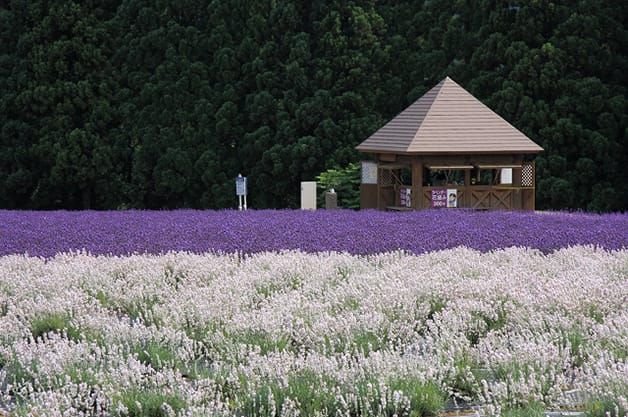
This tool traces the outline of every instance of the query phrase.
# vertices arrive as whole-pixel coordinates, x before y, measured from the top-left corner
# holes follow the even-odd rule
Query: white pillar
[[[301,209],[305,209],[316,210],[316,182],[312,181],[308,181],[306,182],[301,182]]]

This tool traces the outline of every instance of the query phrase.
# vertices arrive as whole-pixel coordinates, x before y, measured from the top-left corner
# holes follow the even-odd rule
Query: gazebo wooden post
[[[422,197],[423,169],[423,165],[421,161],[414,161],[412,164],[412,208],[416,210],[422,208],[422,203],[423,199]]]
[[[464,171],[465,175],[464,184],[465,188],[464,189],[464,198],[462,204],[463,207],[467,208],[471,207],[471,170],[469,169],[465,169]]]
[[[381,187],[382,175],[382,171],[378,161],[377,174],[377,209],[380,210],[382,209],[381,204]]]
[[[535,162],[537,162],[533,160],[532,163],[532,169],[533,173],[532,178],[532,202],[531,209],[535,211],[535,200],[536,180],[536,171]]]
[[[519,210],[523,209],[523,198],[521,186],[522,186],[522,168],[521,167],[517,168],[512,168],[512,186],[515,187],[513,194],[513,208]]]

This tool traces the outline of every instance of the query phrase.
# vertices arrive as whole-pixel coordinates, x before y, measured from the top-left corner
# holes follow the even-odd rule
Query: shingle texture
[[[378,152],[420,154],[461,153],[537,153],[543,149],[451,79],[447,77],[359,145],[355,149],[364,152]]]

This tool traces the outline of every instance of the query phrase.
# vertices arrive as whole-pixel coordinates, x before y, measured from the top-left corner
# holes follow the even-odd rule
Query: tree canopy
[[[537,207],[614,211],[628,208],[628,103],[626,97],[628,71],[626,9],[624,2],[582,0],[577,2],[460,0],[403,1],[185,0],[103,0],[0,0],[0,207],[40,209],[65,208],[212,208],[235,207],[234,180],[238,173],[249,176],[250,204],[257,208],[298,206],[300,180],[311,180],[327,169],[346,166],[362,158],[353,148],[447,74],[545,149],[537,158]]]

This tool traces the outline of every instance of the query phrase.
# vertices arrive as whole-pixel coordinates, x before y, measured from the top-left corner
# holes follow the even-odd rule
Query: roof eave
[[[508,150],[486,151],[414,151],[402,151],[386,150],[364,149],[355,148],[360,152],[374,154],[390,154],[411,156],[434,155],[446,155],[451,156],[455,155],[492,154],[537,154],[544,151],[543,149],[537,150]]]

